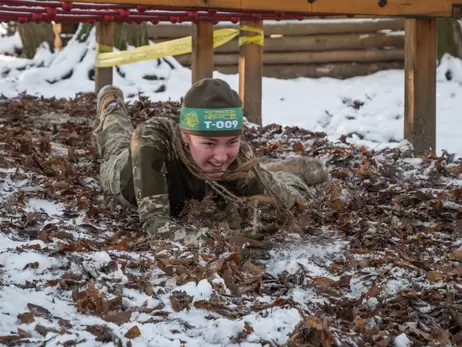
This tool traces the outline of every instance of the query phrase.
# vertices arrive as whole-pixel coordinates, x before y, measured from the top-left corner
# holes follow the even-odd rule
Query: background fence
[[[265,36],[263,62],[263,76],[287,79],[299,77],[324,77],[345,78],[373,73],[381,70],[392,69],[402,69],[404,65],[404,19],[358,19],[317,19],[300,21],[264,21],[264,28]],[[215,49],[215,69],[223,73],[238,74],[238,65],[239,53],[238,40],[237,38]],[[155,42],[162,42],[191,35],[191,24],[159,24],[148,26],[148,37]],[[184,66],[191,67],[191,53],[174,57]],[[237,28],[237,25],[227,24],[217,24],[214,28]]]
[[[382,70],[404,68],[404,19],[345,19],[316,19],[300,21],[264,21],[264,28],[265,36],[263,62],[263,76],[287,79],[301,77],[321,77],[346,78],[369,74]],[[214,58],[215,70],[228,74],[238,74],[239,45],[237,37],[231,41],[215,49],[215,54]],[[191,23],[183,24],[166,24],[148,25],[148,38],[154,42],[163,42],[182,37],[190,36],[192,32]],[[62,47],[77,29],[77,24],[57,24],[54,29],[57,36],[55,47]],[[180,64],[187,67],[191,67],[191,54],[175,56]],[[238,25],[228,24],[217,24],[214,28],[238,28]]]

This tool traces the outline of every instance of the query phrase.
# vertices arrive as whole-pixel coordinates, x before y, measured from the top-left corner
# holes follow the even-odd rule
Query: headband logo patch
[[[193,111],[194,112],[188,112],[188,113],[184,115],[184,120],[186,125],[191,129],[195,129],[200,122],[199,117],[197,113]]]

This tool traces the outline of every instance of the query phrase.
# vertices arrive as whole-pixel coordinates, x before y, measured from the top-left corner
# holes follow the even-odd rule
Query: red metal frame
[[[326,17],[326,14],[313,14],[262,12],[255,13],[248,11],[239,11],[227,12],[210,9],[206,11],[199,11],[186,8],[175,11],[151,6],[104,4],[80,3],[76,2],[42,1],[18,0],[2,0],[0,7],[0,22],[17,21],[21,23],[30,22],[72,22],[76,23],[85,22],[91,23],[100,22],[129,22],[140,23],[146,21],[156,24],[162,22],[180,23],[185,22],[199,22],[208,21],[214,24],[221,22],[228,22],[237,23],[242,20],[286,20],[291,19],[302,20],[306,17]]]

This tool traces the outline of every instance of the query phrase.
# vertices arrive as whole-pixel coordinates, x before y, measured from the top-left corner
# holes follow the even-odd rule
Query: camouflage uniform
[[[177,122],[172,119],[164,117],[156,117],[143,122],[134,129],[125,106],[122,93],[118,88],[109,86],[101,91],[98,100],[98,115],[93,133],[96,153],[102,160],[100,172],[102,188],[111,194],[124,206],[138,209],[142,231],[159,239],[172,238],[182,227],[175,220],[185,205],[185,201],[192,199],[202,200],[211,189],[203,180],[192,175],[178,156],[173,144],[176,133]],[[297,198],[309,196],[309,186],[298,176],[289,172],[279,172],[273,173],[257,165],[260,178],[281,200],[287,208],[291,208]],[[249,196],[259,194],[268,194],[263,185],[252,173],[247,178],[239,181],[220,183],[237,196]],[[254,158],[254,154],[247,143],[241,142],[240,154],[238,158]],[[237,159],[231,164],[230,170],[243,164],[242,159]]]

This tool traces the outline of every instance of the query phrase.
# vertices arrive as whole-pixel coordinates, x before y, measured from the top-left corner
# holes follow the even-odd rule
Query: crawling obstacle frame
[[[436,94],[437,30],[436,19],[442,17],[460,17],[461,0],[289,0],[279,1],[257,0],[82,0],[78,2],[62,1],[2,0],[0,4],[0,21],[17,21],[22,23],[30,21],[96,23],[99,53],[111,52],[114,42],[114,23],[126,22],[139,23],[146,21],[156,24],[163,21],[174,23],[192,22],[192,83],[207,77],[212,77],[214,69],[213,56],[213,26],[221,21],[239,23],[241,30],[238,36],[247,38],[245,44],[240,45],[239,62],[239,92],[243,101],[244,111],[249,121],[262,125],[262,101],[263,41],[256,38],[263,27],[263,21],[269,19],[281,20],[292,19],[302,20],[307,17],[322,17],[335,16],[400,17],[405,18],[405,76],[404,137],[413,144],[416,156],[435,152],[436,142]],[[95,82],[96,93],[105,85],[112,83],[112,66],[110,67],[96,67]]]

